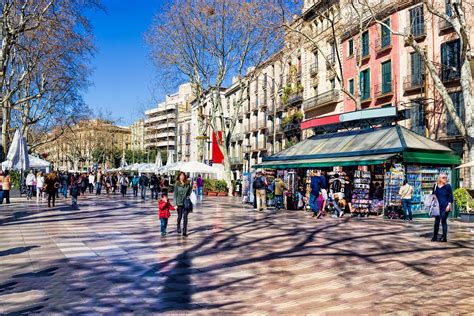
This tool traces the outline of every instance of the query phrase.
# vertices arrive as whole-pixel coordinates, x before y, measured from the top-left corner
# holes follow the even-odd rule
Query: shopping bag
[[[190,196],[191,203],[194,205],[198,204],[197,203],[197,196],[195,192],[193,191]]]
[[[189,213],[193,212],[193,205],[189,196],[185,198],[183,202],[183,206],[185,210]]]
[[[439,204],[438,200],[435,194],[429,194],[424,196],[424,210],[428,212],[430,216],[438,216],[440,215],[440,211]]]

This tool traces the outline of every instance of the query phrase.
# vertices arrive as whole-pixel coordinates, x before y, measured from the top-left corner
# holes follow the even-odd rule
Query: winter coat
[[[170,211],[173,210],[175,210],[175,207],[168,201],[169,202],[164,202],[166,201],[160,199],[158,203],[159,209],[159,216],[160,220],[162,218],[168,219],[171,215]]]
[[[191,185],[188,181],[183,184],[179,181],[178,181],[175,186],[174,191],[174,201],[175,205],[179,206],[183,206],[185,198],[191,195],[191,191],[192,191]]]
[[[284,195],[283,194],[283,192],[286,186],[282,179],[278,178],[277,177],[274,181],[274,194],[278,196]]]

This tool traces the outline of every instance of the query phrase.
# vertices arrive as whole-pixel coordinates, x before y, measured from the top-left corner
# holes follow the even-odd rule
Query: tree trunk
[[[228,194],[229,196],[233,196],[232,174],[232,173],[230,161],[230,157],[228,149],[224,146],[220,146],[223,155],[224,175],[224,180],[226,181],[228,188]]]
[[[4,105],[3,104],[2,111],[3,116],[2,129],[2,144],[1,144],[3,148],[3,157],[6,157],[8,150],[9,140],[9,136],[10,116],[10,110],[8,106]]]

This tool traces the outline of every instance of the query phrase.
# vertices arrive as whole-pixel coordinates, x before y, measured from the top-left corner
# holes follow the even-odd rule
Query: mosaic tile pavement
[[[373,218],[324,218],[316,221],[304,212],[273,212],[259,213],[241,205],[237,198],[209,198],[191,214],[188,239],[175,234],[176,213],[170,220],[167,237],[160,237],[155,201],[116,197],[82,197],[76,210],[60,201],[56,208],[47,210],[45,205],[23,202],[0,206],[0,314],[156,314],[160,313],[225,314],[323,314],[328,315],[429,314],[433,313],[474,314],[474,226],[451,221],[449,243],[434,243],[430,241],[431,219],[419,219],[411,223]]]

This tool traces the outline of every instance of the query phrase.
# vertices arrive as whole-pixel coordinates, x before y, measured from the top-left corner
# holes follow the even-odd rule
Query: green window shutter
[[[362,56],[367,56],[369,53],[369,35],[368,31],[367,31],[362,34]]]
[[[388,28],[384,25],[382,25],[381,34],[381,47],[383,48],[389,46],[391,42],[391,36],[389,28]],[[390,27],[390,18],[383,22],[389,27]]]
[[[370,73],[368,68],[360,73],[360,88],[361,100],[365,100],[369,98],[370,96]]]
[[[353,55],[353,41],[354,40],[350,39],[348,45],[348,55],[351,56]]]
[[[355,80],[351,79],[349,81],[349,91],[353,96],[354,94],[354,81]]]
[[[411,54],[411,76],[412,76],[411,80],[412,84],[417,85],[421,84],[422,82],[422,67],[423,61],[422,63],[422,58],[417,52]]]
[[[392,89],[391,66],[391,62],[390,60],[382,64],[382,93],[387,93],[391,91]]]

